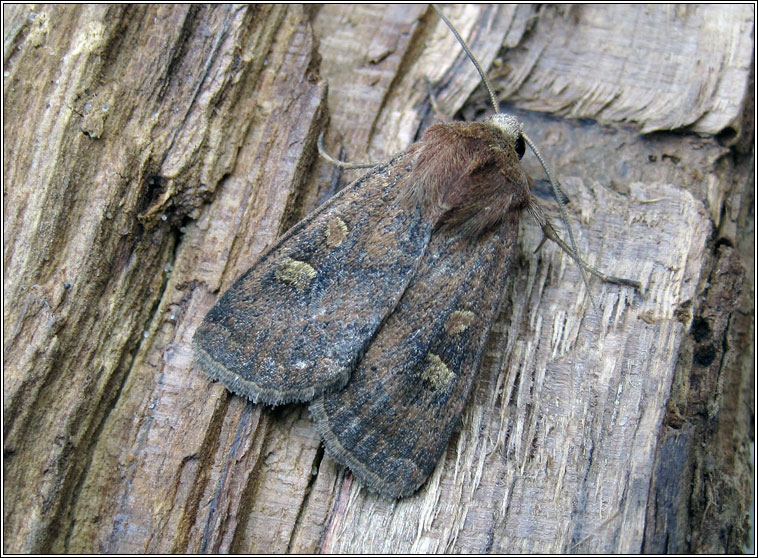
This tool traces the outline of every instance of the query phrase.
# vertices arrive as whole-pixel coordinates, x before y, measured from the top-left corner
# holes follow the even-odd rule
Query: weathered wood
[[[751,100],[753,15],[748,6],[618,7],[447,6],[443,8],[496,81],[570,196],[569,211],[580,248],[597,268],[642,281],[643,292],[590,282],[602,315],[594,314],[576,266],[553,245],[532,254],[542,236],[526,216],[500,316],[471,402],[434,476],[416,495],[396,503],[368,493],[343,469],[324,456],[305,406],[255,407],[206,379],[193,363],[190,341],[195,328],[220,293],[280,234],[356,173],[342,173],[316,159],[314,145],[320,129],[327,128],[327,144],[346,159],[379,159],[407,146],[433,118],[423,77],[429,77],[442,110],[457,112],[478,85],[478,77],[446,28],[427,6],[274,6],[7,7],[4,32],[5,102],[4,295],[4,551],[9,552],[632,552],[739,551],[744,536],[750,474],[746,454],[753,413],[753,125],[742,109]],[[488,111],[479,90],[463,111],[470,118]],[[533,156],[523,160],[540,193],[545,185]],[[575,121],[521,111],[519,107],[597,120]]]
[[[539,19],[539,32],[529,39],[528,48],[520,48],[508,56],[508,66],[503,66],[502,94],[527,109],[569,115],[576,118],[594,118],[607,122],[636,122],[643,132],[686,128],[690,131],[715,135],[729,128],[738,134],[743,122],[739,119],[753,62],[752,51],[753,7],[746,5],[725,8],[717,5],[699,6],[670,4],[648,9],[630,5],[572,6],[541,11]]]

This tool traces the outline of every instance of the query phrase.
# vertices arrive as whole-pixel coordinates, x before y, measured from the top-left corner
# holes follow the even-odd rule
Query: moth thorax
[[[522,124],[514,116],[506,114],[496,114],[487,118],[486,122],[490,123],[500,130],[505,136],[515,141],[522,135]]]

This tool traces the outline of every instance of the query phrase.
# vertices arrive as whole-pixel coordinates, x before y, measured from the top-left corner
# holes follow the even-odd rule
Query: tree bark
[[[191,335],[217,298],[281,234],[360,172],[338,170],[318,158],[314,144],[323,129],[329,151],[349,160],[379,160],[410,145],[434,119],[425,76],[442,111],[472,119],[490,113],[476,71],[430,7],[417,5],[95,6],[7,6],[4,15],[4,551],[45,553],[296,552],[740,552],[745,541],[752,488],[749,443],[753,440],[754,264],[753,12],[751,6],[442,6],[492,78],[504,111],[517,115],[569,195],[568,211],[581,252],[596,268],[642,282],[642,291],[590,281],[596,313],[575,264],[554,245],[533,253],[542,238],[540,228],[525,215],[498,318],[467,410],[434,474],[414,496],[394,502],[370,493],[324,453],[304,405],[270,408],[251,404],[207,379],[192,360]],[[544,203],[557,214],[534,156],[522,161]]]

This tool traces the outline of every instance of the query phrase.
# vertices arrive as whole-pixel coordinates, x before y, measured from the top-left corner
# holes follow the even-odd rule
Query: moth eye
[[[523,138],[520,134],[516,140],[515,147],[515,148],[518,158],[521,159],[525,153],[525,143]]]

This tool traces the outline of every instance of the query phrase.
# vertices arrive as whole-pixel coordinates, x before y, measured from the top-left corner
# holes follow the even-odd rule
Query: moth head
[[[519,159],[522,158],[525,152],[525,143],[523,135],[523,125],[518,119],[511,115],[499,113],[491,116],[485,119],[485,123],[492,125],[502,133],[512,145]]]

